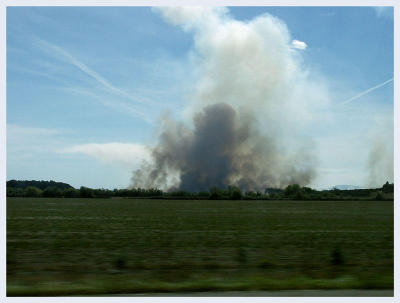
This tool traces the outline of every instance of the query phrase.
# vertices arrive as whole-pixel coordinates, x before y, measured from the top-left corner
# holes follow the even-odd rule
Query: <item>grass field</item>
[[[383,201],[333,202],[323,201],[188,201],[119,199],[7,198],[7,296],[35,296],[168,292],[306,289],[393,289],[393,202]]]

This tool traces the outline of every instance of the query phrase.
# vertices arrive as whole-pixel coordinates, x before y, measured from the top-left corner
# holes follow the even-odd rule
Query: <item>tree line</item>
[[[66,183],[53,181],[53,180],[48,181],[38,180],[9,180],[11,181],[7,181],[6,186],[12,188],[17,188],[24,189],[28,187],[29,186],[35,187],[39,189],[43,190],[49,187],[53,187],[58,188],[62,190],[70,188],[74,188],[72,186]]]
[[[329,190],[316,190],[309,187],[302,187],[297,184],[293,184],[289,185],[283,189],[275,188],[266,188],[263,192],[259,191],[242,191],[239,187],[233,186],[229,186],[225,188],[212,187],[207,191],[191,192],[189,191],[177,190],[166,192],[156,188],[146,189],[139,188],[125,189],[95,189],[81,186],[78,190],[68,184],[60,182],[48,181],[20,181],[12,180],[7,182],[7,197],[53,197],[76,198],[111,198],[115,197],[126,198],[146,198],[169,199],[199,199],[222,200],[393,200],[394,184],[387,182],[380,188],[370,189],[364,189],[342,190],[336,188]]]

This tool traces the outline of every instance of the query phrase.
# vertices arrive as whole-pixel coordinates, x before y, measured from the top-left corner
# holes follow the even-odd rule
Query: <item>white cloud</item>
[[[304,50],[306,49],[308,45],[305,42],[297,40],[293,40],[292,43],[292,47],[296,49]]]
[[[13,124],[7,124],[7,179],[31,179],[56,180],[66,182],[77,187],[82,186],[114,188],[127,186],[131,171],[139,166],[143,160],[149,160],[149,153],[146,147],[140,144],[119,143],[91,144],[80,144],[74,145],[70,142],[72,133],[49,128],[30,127]],[[92,162],[85,159],[80,159],[79,155],[86,155],[96,160]]]
[[[8,139],[13,139],[20,140],[23,138],[21,137],[29,136],[33,136],[46,135],[46,136],[58,134],[60,133],[59,130],[47,128],[29,127],[27,127],[15,124],[7,124],[7,131]]]
[[[94,158],[103,162],[113,164],[117,164],[129,170],[136,168],[144,161],[150,161],[150,151],[145,145],[133,143],[124,143],[114,142],[112,143],[92,143],[70,146],[59,151],[62,153],[74,153],[83,154]]]

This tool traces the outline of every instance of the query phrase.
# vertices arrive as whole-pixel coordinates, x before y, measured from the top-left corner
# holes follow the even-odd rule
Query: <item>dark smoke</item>
[[[153,163],[144,165],[134,173],[132,180],[133,187],[173,189],[178,188],[183,190],[194,191],[207,190],[211,187],[216,186],[222,188],[232,184],[238,186],[243,190],[262,190],[268,187],[281,187],[294,183],[305,185],[309,183],[315,175],[311,159],[299,151],[296,155],[286,155],[276,144],[273,138],[260,134],[256,126],[257,121],[251,114],[237,111],[230,105],[222,103],[206,106],[206,107],[194,116],[194,129],[190,130],[182,124],[166,119],[163,124],[163,130],[160,135],[158,144],[152,151]],[[173,175],[176,179],[171,179]]]

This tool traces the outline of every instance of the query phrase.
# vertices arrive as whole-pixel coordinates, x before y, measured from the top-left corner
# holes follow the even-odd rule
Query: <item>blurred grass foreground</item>
[[[328,289],[393,289],[393,201],[245,201],[105,199],[28,198],[7,198],[7,296],[50,296],[214,291]]]

